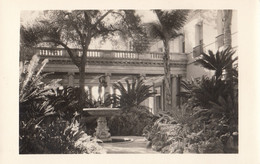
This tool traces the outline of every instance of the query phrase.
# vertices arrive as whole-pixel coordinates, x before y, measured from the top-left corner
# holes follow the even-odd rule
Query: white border
[[[249,0],[245,1],[241,0],[213,0],[209,1],[203,0],[196,1],[192,0],[184,0],[180,1],[174,0],[133,0],[129,1],[111,0],[107,1],[103,0],[80,0],[59,0],[53,1],[49,0],[41,1],[25,0],[21,1],[17,0],[0,0],[0,88],[0,108],[0,163],[6,164],[27,163],[25,164],[36,163],[117,163],[187,163],[204,163],[208,164],[215,163],[248,163],[252,164],[256,163],[260,163],[260,145],[259,136],[260,115],[259,102],[257,105],[257,100],[259,100],[259,90],[258,86],[260,81],[258,77],[259,50],[259,24],[259,1],[255,0]],[[21,10],[67,9],[107,9],[105,8],[136,9],[177,9],[234,9],[238,10],[239,71],[239,92],[240,90],[239,99],[240,114],[239,125],[240,129],[239,134],[240,141],[239,150],[239,154],[215,155],[182,155],[167,155],[163,154],[159,155],[66,155],[19,155],[18,146],[18,79],[19,63],[18,59],[19,45],[19,15]]]

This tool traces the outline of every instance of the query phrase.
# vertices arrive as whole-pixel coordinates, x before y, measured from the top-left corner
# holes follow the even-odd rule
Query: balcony
[[[203,44],[201,44],[193,48],[193,57],[195,58],[199,56],[203,53]]]
[[[216,39],[216,48],[218,49],[223,46],[224,46],[224,34],[221,34],[217,36]]]
[[[128,51],[108,50],[88,50],[87,54],[87,59],[90,60],[97,60],[101,59],[112,60],[126,60],[135,61],[139,60],[154,61],[162,61],[163,59],[163,53],[157,52],[149,52],[139,53],[132,51]],[[41,57],[46,58],[48,57],[51,62],[52,59],[59,60],[70,60],[70,58],[66,50],[62,48],[49,48],[42,47],[38,48],[34,48],[33,50],[33,54],[37,54]],[[180,61],[184,62],[188,60],[186,54],[182,53],[170,53],[170,60],[173,61]],[[81,56],[82,54],[82,50],[80,49],[72,49],[72,50],[77,56]]]

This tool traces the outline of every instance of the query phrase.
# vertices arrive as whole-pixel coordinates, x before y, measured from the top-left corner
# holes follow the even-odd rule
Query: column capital
[[[172,73],[171,78],[183,77],[185,75],[181,74],[173,74]]]
[[[175,78],[178,77],[178,74],[171,74],[171,78]]]
[[[147,75],[144,73],[140,73],[139,76],[142,77],[140,76],[144,77]]]
[[[105,73],[105,76],[112,76],[111,73]]]
[[[75,72],[68,72],[68,75],[75,75]]]

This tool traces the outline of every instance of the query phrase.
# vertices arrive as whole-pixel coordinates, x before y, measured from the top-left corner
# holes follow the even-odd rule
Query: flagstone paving
[[[138,136],[114,136],[111,138],[128,138],[132,139],[132,141],[122,142],[107,143],[103,143],[101,144],[107,152],[109,154],[159,154],[159,152],[154,151],[150,148],[146,148],[146,146],[148,142],[144,137]]]

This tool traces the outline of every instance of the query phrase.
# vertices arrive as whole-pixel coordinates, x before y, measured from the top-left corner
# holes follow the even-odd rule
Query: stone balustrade
[[[87,55],[88,58],[93,58],[100,59],[98,58],[114,59],[118,59],[137,60],[163,60],[163,53],[157,52],[147,52],[139,53],[132,51],[127,51],[109,50],[88,50]],[[69,56],[66,50],[62,48],[46,48],[40,47],[38,48],[34,48],[34,53],[41,55],[39,56],[50,57],[59,57],[64,58],[69,57]],[[181,60],[179,61],[187,60],[187,58],[186,54],[182,53],[170,53],[170,60]],[[73,52],[79,56],[83,55],[82,54],[82,50],[80,49],[72,49]]]

